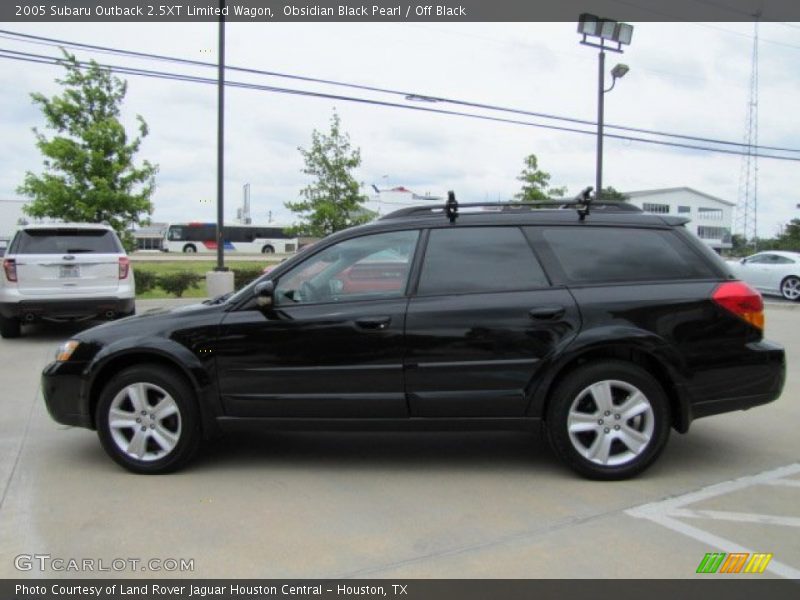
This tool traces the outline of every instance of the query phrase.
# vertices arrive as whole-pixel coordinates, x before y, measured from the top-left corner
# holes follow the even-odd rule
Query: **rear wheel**
[[[572,469],[589,478],[611,480],[628,478],[644,470],[656,459],[665,446],[669,434],[670,416],[666,395],[658,382],[645,370],[631,363],[610,360],[586,364],[573,371],[558,385],[551,398],[546,415],[548,439],[555,453]]]
[[[199,413],[194,392],[185,380],[170,370],[157,365],[139,365],[124,370],[103,389],[96,410],[96,423],[99,437],[103,447],[112,459],[130,471],[145,474],[156,474],[174,471],[188,462],[197,451],[201,438]]]
[[[18,338],[21,334],[21,324],[19,319],[11,317],[9,318],[0,316],[0,337],[7,339]]]
[[[792,301],[796,301],[800,300],[800,278],[793,276],[789,276],[784,279],[781,284],[781,292],[783,297],[787,300]]]
[[[265,254],[273,254],[275,251],[274,247],[270,245],[265,245],[262,249],[262,253]]]

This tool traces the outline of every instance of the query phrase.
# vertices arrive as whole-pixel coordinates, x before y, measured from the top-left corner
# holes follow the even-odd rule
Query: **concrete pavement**
[[[673,434],[661,459],[641,477],[627,482],[601,483],[582,480],[560,465],[540,437],[514,433],[295,433],[238,436],[215,441],[189,468],[175,475],[152,477],[130,475],[105,456],[94,432],[60,426],[48,417],[38,388],[39,371],[53,356],[56,344],[80,327],[39,328],[18,340],[0,340],[0,378],[3,382],[0,428],[0,577],[89,576],[93,573],[17,571],[13,560],[21,554],[84,559],[193,560],[193,571],[156,573],[173,577],[648,577],[671,578],[692,577],[705,552],[746,550],[773,553],[775,564],[800,570],[797,522],[800,518],[800,450],[798,431],[800,382],[800,312],[771,306],[767,311],[767,337],[786,345],[790,369],[784,394],[776,403],[755,409],[696,421],[687,436]],[[138,566],[118,572],[123,577],[152,576]],[[652,520],[647,514],[673,515],[677,509],[683,516]],[[787,576],[779,568],[754,577]],[[732,544],[731,548],[715,548],[715,540]],[[672,508],[658,504],[678,497]],[[141,303],[139,312],[160,301]],[[671,519],[687,527],[663,525]],[[686,531],[706,532],[693,538]]]

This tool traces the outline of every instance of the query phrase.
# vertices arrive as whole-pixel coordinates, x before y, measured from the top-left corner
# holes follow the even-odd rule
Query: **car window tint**
[[[365,236],[344,241],[328,248],[311,257],[281,277],[276,288],[275,297],[278,305],[285,305],[398,297],[404,296],[411,263],[419,234],[418,231],[400,231]]]
[[[70,254],[89,253],[112,254],[121,253],[122,249],[115,234],[109,230],[101,229],[81,229],[49,228],[22,230],[15,242],[15,253],[20,254]]]
[[[543,235],[568,279],[573,282],[584,283],[709,278],[714,276],[709,266],[671,231],[610,227],[562,227],[544,229]]]
[[[520,229],[516,227],[459,227],[461,228],[431,230],[418,288],[418,295],[492,292],[530,289],[548,286],[548,280]]]

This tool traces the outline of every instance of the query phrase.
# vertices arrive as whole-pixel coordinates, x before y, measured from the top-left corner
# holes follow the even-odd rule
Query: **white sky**
[[[308,147],[313,128],[326,130],[334,105],[354,145],[362,149],[362,164],[356,175],[370,194],[372,185],[403,185],[418,193],[456,191],[460,201],[508,199],[520,188],[517,178],[526,155],[535,152],[554,185],[566,185],[571,195],[594,183],[595,137],[411,111],[229,88],[226,93],[226,218],[232,221],[241,202],[243,184],[250,182],[253,220],[264,223],[270,210],[278,223],[293,219],[282,203],[295,198],[307,180],[298,146]],[[593,120],[596,116],[597,53],[581,45],[573,23],[443,24],[227,23],[227,64],[333,79]],[[632,69],[606,98],[606,122],[737,141],[744,140],[750,77],[752,24],[635,23],[633,42],[624,55],[607,54],[607,68],[624,61]],[[159,164],[153,221],[214,220],[216,191],[216,87],[128,76],[129,90],[123,113],[131,127],[135,113],[144,116],[151,129],[139,155]],[[623,191],[685,186],[737,202],[742,158],[733,156],[606,139],[604,183]],[[27,169],[40,173],[42,166],[31,129],[44,121],[29,99],[29,92],[57,93],[53,79],[63,72],[55,67],[3,60],[0,93],[0,199],[13,199]],[[765,23],[761,25],[759,120],[759,143],[800,149],[800,25]],[[100,45],[212,61],[217,57],[217,23],[139,24],[3,24],[4,29]],[[780,224],[800,215],[800,162],[759,160],[759,235],[773,236]],[[79,52],[78,58],[215,77],[216,70]],[[378,95],[230,72],[229,79],[354,95]],[[52,55],[58,50],[0,39],[0,47]]]

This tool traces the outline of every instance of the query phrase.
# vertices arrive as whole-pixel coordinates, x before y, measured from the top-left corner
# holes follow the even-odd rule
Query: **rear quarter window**
[[[12,251],[16,254],[113,254],[124,253],[116,234],[111,231],[102,229],[77,229],[50,228],[46,229],[21,230],[15,238]]]
[[[673,231],[616,227],[554,227],[543,229],[542,235],[568,280],[575,283],[626,282],[716,278],[715,274],[708,264],[679,237]]]

